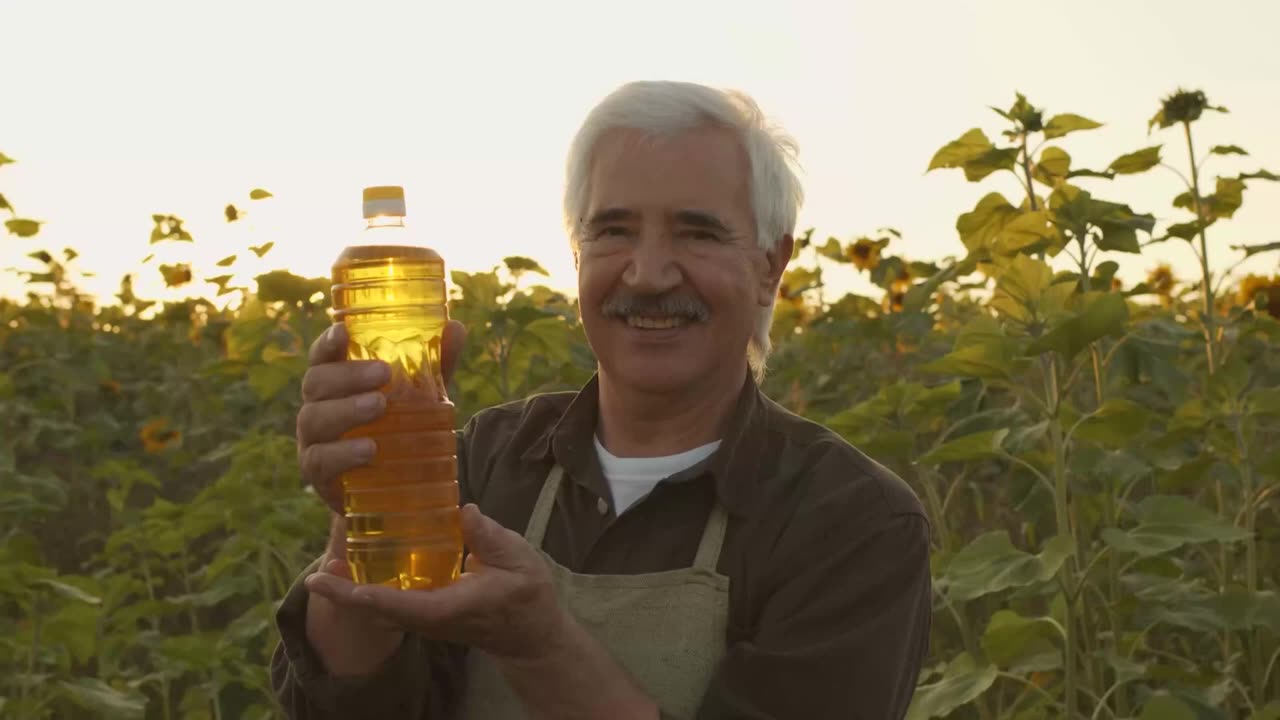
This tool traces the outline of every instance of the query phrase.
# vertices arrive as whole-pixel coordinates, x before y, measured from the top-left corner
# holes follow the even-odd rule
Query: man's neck
[[[740,372],[718,372],[712,381],[694,383],[693,387],[683,388],[676,392],[656,394],[639,391],[611,382],[603,371],[599,376],[599,438],[609,452],[620,457],[656,457],[680,453],[720,439],[730,413],[736,404],[746,378],[746,371]]]

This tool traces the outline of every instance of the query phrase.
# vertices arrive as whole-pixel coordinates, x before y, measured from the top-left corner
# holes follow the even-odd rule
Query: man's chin
[[[646,358],[633,355],[608,363],[601,363],[601,375],[614,385],[634,391],[657,394],[668,394],[688,389],[698,382],[698,375],[694,370],[694,363],[680,363],[677,358],[653,358],[653,362],[645,362]]]

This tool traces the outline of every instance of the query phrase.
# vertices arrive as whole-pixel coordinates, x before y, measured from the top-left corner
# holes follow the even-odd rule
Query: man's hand
[[[461,511],[463,541],[470,550],[465,571],[455,583],[435,590],[401,590],[382,586],[358,585],[340,574],[321,571],[305,579],[308,591],[353,614],[365,614],[431,640],[450,642],[484,650],[496,660],[510,684],[534,717],[579,718],[658,718],[657,707],[618,664],[559,603],[546,559],[521,536],[482,514],[476,506],[468,504]]]
[[[339,578],[352,579],[346,559],[346,527],[341,486],[338,480],[343,472],[365,465],[374,457],[375,441],[369,438],[343,439],[345,432],[378,419],[385,409],[385,398],[379,390],[390,380],[389,366],[379,361],[346,361],[348,336],[341,322],[332,326],[312,344],[309,354],[310,366],[302,381],[303,405],[297,417],[297,455],[303,476],[330,507],[329,541],[320,565],[323,571]],[[403,641],[403,630],[374,613],[335,605],[322,597],[312,597],[307,604],[307,637],[329,673],[341,677],[371,675],[393,654]],[[452,320],[445,328],[442,353],[442,375],[447,383],[453,372],[465,333],[462,324]]]
[[[432,640],[445,641],[479,648],[496,657],[528,662],[557,651],[567,619],[557,600],[549,569],[544,559],[523,537],[480,513],[476,505],[468,505],[461,510],[463,541],[470,551],[463,574],[451,585],[429,591],[408,591],[377,585],[356,585],[347,578],[328,572],[315,573],[305,581],[310,592],[357,612],[372,611],[387,622]]]
[[[303,404],[298,414],[296,432],[298,457],[303,477],[336,513],[342,514],[342,493],[338,480],[343,472],[365,465],[373,458],[376,443],[370,438],[342,439],[344,434],[357,427],[378,419],[385,410],[386,398],[380,390],[389,382],[390,374],[388,364],[377,360],[347,361],[346,356],[348,337],[344,324],[333,325],[312,344],[309,353],[309,367],[302,381]],[[458,321],[450,321],[445,327],[442,345],[442,377],[447,384],[453,374],[466,332]]]

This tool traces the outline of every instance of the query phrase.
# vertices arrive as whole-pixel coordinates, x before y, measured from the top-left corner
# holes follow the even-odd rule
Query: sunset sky
[[[532,255],[551,272],[551,285],[570,290],[576,282],[559,215],[564,155],[570,138],[590,106],[619,84],[635,79],[680,79],[745,89],[798,139],[808,199],[799,226],[845,239],[891,225],[905,234],[889,251],[927,260],[961,252],[954,219],[990,190],[1017,193],[1012,177],[971,184],[957,171],[924,172],[935,149],[975,126],[997,138],[1002,122],[987,106],[1007,107],[1019,90],[1051,114],[1074,111],[1106,125],[1063,141],[1076,166],[1103,167],[1120,154],[1162,141],[1167,161],[1186,170],[1186,151],[1178,132],[1146,130],[1161,97],[1181,86],[1203,89],[1232,113],[1211,116],[1197,127],[1199,148],[1236,143],[1251,156],[1210,161],[1209,174],[1280,168],[1280,70],[1274,46],[1280,3],[1269,0],[1225,2],[1158,1],[800,2],[711,1],[438,3],[217,2],[211,3],[6,0],[0,4],[0,151],[19,162],[0,168],[0,191],[22,216],[46,222],[36,239],[0,238],[0,267],[32,268],[27,252],[71,246],[80,252],[79,266],[99,274],[85,287],[106,297],[126,272],[140,272],[139,295],[165,298],[157,264],[191,259],[198,278],[221,274],[215,260],[271,240],[277,245],[261,260],[236,265],[243,278],[279,266],[307,276],[324,275],[337,252],[360,227],[360,188],[371,183],[405,185],[410,219],[455,269],[487,269],[507,255]],[[1218,267],[1230,264],[1232,244],[1280,241],[1280,183],[1254,182],[1236,219],[1210,232]],[[1181,186],[1175,174],[1158,168],[1147,176],[1083,183],[1097,194],[1169,220],[1187,219],[1169,203]],[[196,244],[147,245],[153,212],[184,217]],[[1191,273],[1193,258],[1184,245],[1169,243],[1161,249],[1182,275]],[[1157,262],[1151,256],[1121,259],[1123,276],[1132,283]],[[1244,266],[1256,272],[1278,272],[1275,253]],[[228,202],[248,212],[242,221],[228,225],[221,213]],[[0,294],[19,292],[17,276],[2,273]],[[246,195],[258,186],[276,197],[252,203]]]

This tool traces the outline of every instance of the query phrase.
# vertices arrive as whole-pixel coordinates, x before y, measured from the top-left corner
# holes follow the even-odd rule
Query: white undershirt
[[[597,436],[594,440],[599,460],[613,497],[615,515],[619,515],[650,491],[663,479],[695,465],[710,456],[721,445],[719,440],[677,454],[658,457],[629,458],[617,457],[604,448]]]

